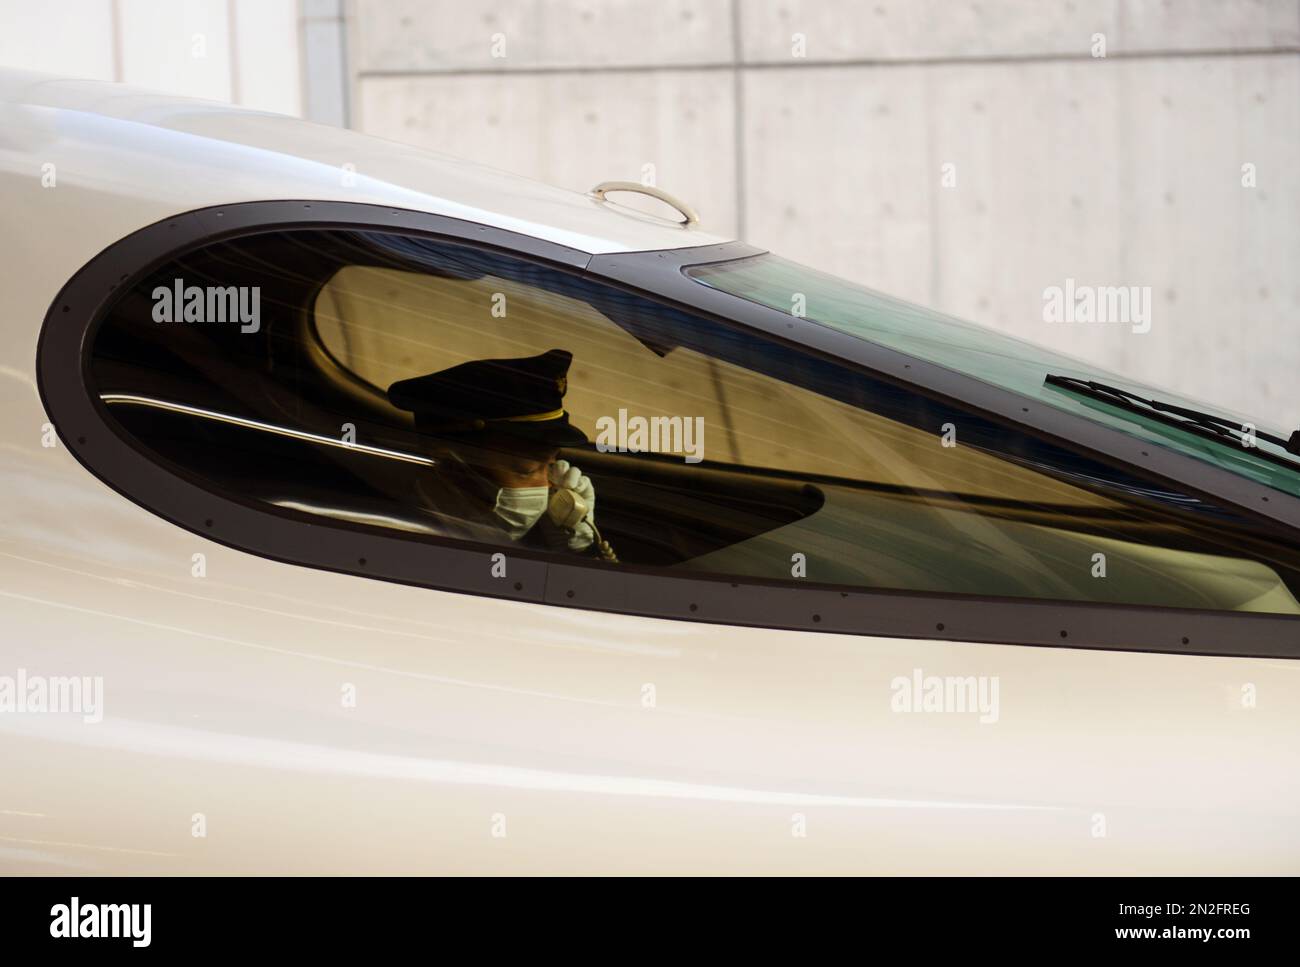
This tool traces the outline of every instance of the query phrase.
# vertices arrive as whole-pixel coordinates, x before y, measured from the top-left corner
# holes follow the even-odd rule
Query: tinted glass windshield
[[[282,520],[311,523],[314,540],[363,532],[399,543],[478,548],[596,566],[784,584],[1300,615],[1300,544],[1227,507],[1101,462],[1066,441],[1055,442],[872,375],[861,367],[507,252],[404,233],[295,228],[224,238],[160,264],[121,291],[94,337],[88,374],[108,420],[181,480],[264,511],[272,536]],[[356,552],[357,568],[373,568],[377,559]]]
[[[1205,401],[1200,401],[1146,385],[1049,349],[913,304],[769,254],[686,268],[687,275],[713,288],[774,309],[798,314],[840,331],[925,360],[1171,448],[1291,494],[1300,496],[1300,460],[1278,445],[1256,437],[1254,450],[1241,445],[1239,432],[1214,440],[1172,424],[1155,413],[1148,415],[1057,385],[1044,384],[1048,374],[1102,382],[1142,396],[1224,417],[1241,427],[1258,428],[1285,439],[1291,431],[1265,425]],[[1284,465],[1296,461],[1295,469]]]

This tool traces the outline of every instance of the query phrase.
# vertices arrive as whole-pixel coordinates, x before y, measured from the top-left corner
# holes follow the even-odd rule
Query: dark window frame
[[[703,574],[677,575],[654,569],[560,560],[528,549],[491,547],[448,539],[402,537],[218,494],[162,466],[122,429],[90,390],[89,367],[93,337],[119,288],[188,251],[247,234],[287,229],[396,230],[477,246],[576,273],[851,364],[1033,433],[1095,453],[1122,467],[1175,481],[1197,480],[1195,491],[1300,531],[1300,502],[1248,481],[1210,479],[1192,459],[1170,452],[1133,460],[1142,444],[1116,431],[1094,434],[1086,421],[1066,413],[1024,415],[1015,395],[907,356],[708,288],[683,274],[683,266],[760,254],[763,250],[737,243],[673,250],[593,256],[555,243],[445,216],[359,203],[304,201],[245,202],[191,212],[147,226],[107,248],[69,279],[49,309],[40,334],[36,364],[39,392],[48,415],[75,459],[106,485],[155,515],[218,543],[277,561],[427,588],[615,613],[787,630],[905,638],[1224,656],[1300,658],[1300,618],[1266,614],[868,589]],[[492,558],[506,553],[507,577],[491,577]],[[1261,490],[1271,506],[1256,511]]]

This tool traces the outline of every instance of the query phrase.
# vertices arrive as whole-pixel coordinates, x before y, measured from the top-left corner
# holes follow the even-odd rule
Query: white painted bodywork
[[[0,70],[0,153],[6,173],[15,175],[54,162],[60,186],[92,190],[105,209],[84,215],[112,220],[121,234],[184,211],[240,201],[302,199],[366,202],[460,218],[541,238],[593,254],[686,247],[727,241],[698,229],[456,158],[290,117],[197,99],[175,97],[102,82],[62,80],[45,75]]]
[[[183,210],[252,199],[299,198],[374,201],[464,217],[600,252],[697,244],[715,239],[467,165],[297,121],[111,88],[0,75],[0,195],[6,227],[0,245],[0,674],[103,676],[104,721],[62,715],[0,713],[0,873],[448,872],[1300,873],[1300,663],[793,633],[610,615],[432,591],[280,564],[213,543],[161,521],[91,477],[62,446],[46,448],[34,373],[38,328],[56,292],[90,257],[137,228]],[[890,681],[918,667],[927,674],[999,676],[999,721],[981,725],[976,715],[892,713]],[[337,165],[357,163],[357,185],[341,186]],[[40,187],[43,163],[56,164],[57,188]],[[206,578],[191,577],[193,554],[206,555]],[[344,686],[356,686],[357,707],[342,707]],[[1244,686],[1258,694],[1255,708],[1242,707]],[[201,813],[207,836],[191,835]]]

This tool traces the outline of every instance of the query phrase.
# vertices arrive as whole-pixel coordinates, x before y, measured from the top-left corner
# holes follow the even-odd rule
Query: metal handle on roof
[[[591,195],[599,201],[604,201],[607,193],[618,191],[632,192],[647,195],[663,202],[675,209],[683,216],[682,224],[687,226],[700,223],[699,215],[692,207],[659,188],[635,182],[619,181],[601,182],[591,190]]]

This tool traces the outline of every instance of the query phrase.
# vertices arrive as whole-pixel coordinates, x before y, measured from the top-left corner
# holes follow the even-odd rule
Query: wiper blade
[[[1259,457],[1293,469],[1300,467],[1300,462],[1255,447],[1241,444],[1249,437],[1267,442],[1296,457],[1300,457],[1300,430],[1294,431],[1288,439],[1240,424],[1235,421],[1222,416],[1155,399],[1149,399],[1124,389],[1100,382],[1053,374],[1047,374],[1045,384],[1059,387],[1112,404],[1122,409],[1147,415],[1168,424],[1222,443],[1230,443],[1255,452]]]

